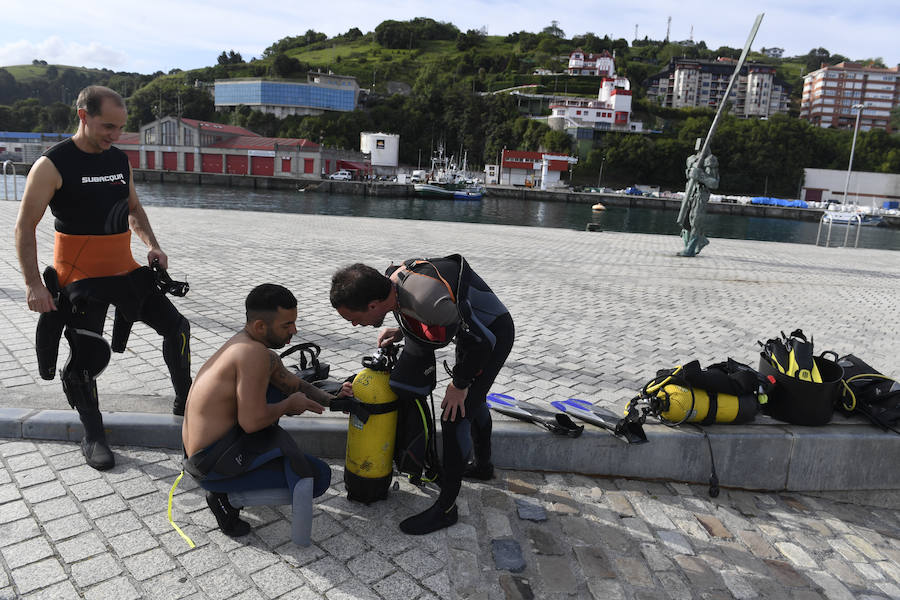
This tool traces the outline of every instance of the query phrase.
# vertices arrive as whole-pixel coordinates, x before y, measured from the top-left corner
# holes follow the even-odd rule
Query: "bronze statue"
[[[719,181],[718,161],[714,155],[708,154],[702,161],[702,165],[698,164],[703,151],[690,155],[686,162],[686,175],[688,179],[679,214],[676,221],[682,228],[681,236],[685,246],[677,255],[688,257],[692,257],[698,254],[709,242],[704,233],[704,224],[706,212],[706,206],[709,199],[711,189],[717,189]]]
[[[706,137],[701,146],[699,138],[695,147],[696,153],[686,160],[686,176],[688,180],[684,196],[676,222],[682,227],[681,235],[685,246],[677,255],[688,257],[696,256],[709,242],[704,235],[703,226],[710,189],[716,189],[719,184],[718,160],[710,153],[710,145],[722,116],[727,108],[731,92],[741,70],[764,15],[759,13],[756,19],[724,93],[720,98],[715,116]]]

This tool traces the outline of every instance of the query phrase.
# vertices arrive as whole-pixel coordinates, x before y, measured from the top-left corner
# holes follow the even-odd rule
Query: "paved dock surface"
[[[311,549],[290,545],[287,507],[248,509],[254,533],[238,541],[221,536],[194,482],[183,480],[174,498],[175,518],[198,545],[191,551],[165,521],[166,495],[180,468],[176,449],[116,446],[117,468],[104,474],[86,467],[73,442],[10,438],[0,441],[0,598],[695,598],[900,598],[900,549],[897,492],[766,493],[726,489],[713,500],[702,486],[502,468],[493,482],[463,485],[459,525],[419,539],[402,535],[395,526],[400,519],[431,504],[435,491],[402,483],[389,499],[366,508],[344,498],[341,460],[332,460],[333,487],[316,505]],[[413,256],[462,253],[508,305],[517,323],[517,343],[494,389],[539,404],[575,396],[618,410],[655,371],[697,358],[705,365],[729,357],[756,365],[757,341],[799,328],[815,336],[816,349],[857,354],[887,374],[900,376],[897,311],[900,264],[897,253],[717,239],[696,259],[677,258],[679,237],[379,219],[179,209],[147,209],[159,240],[170,257],[170,274],[190,280],[191,294],[175,302],[191,322],[194,371],[243,323],[243,297],[258,282],[282,282],[300,298],[299,340],[319,343],[335,377],[353,373],[374,344],[376,331],[351,327],[334,313],[327,301],[330,274],[340,266],[361,260],[378,267]],[[12,241],[17,203],[0,204],[0,225],[9,243],[0,253],[0,409],[6,414],[69,410],[58,383],[38,379],[32,341],[37,316],[28,311]],[[137,324],[125,355],[116,355],[98,382],[104,411],[167,414],[173,398],[155,332]],[[858,470],[880,453],[877,443],[831,467],[845,471]],[[38,231],[41,264],[52,258],[52,220],[48,214]],[[526,443],[539,446],[550,438],[535,428]],[[571,453],[584,452],[581,439],[571,441]]]

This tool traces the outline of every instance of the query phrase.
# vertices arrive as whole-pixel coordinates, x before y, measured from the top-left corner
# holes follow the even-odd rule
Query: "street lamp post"
[[[602,186],[601,185],[603,167],[605,162],[605,156],[601,159],[601,163],[598,176],[598,187]]]
[[[849,161],[848,168],[843,197],[843,203],[848,205],[848,194],[856,141],[859,125],[861,113],[867,107],[866,103],[852,105],[851,110],[856,109],[857,111]]]

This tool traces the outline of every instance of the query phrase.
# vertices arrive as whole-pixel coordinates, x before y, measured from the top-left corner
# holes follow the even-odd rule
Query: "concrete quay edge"
[[[900,436],[859,423],[839,422],[823,427],[806,427],[783,424],[759,424],[707,427],[708,443],[698,427],[673,428],[654,424],[645,425],[649,443],[630,445],[588,424],[580,438],[556,436],[534,425],[515,421],[497,420],[493,429],[493,452],[496,467],[530,471],[577,473],[582,475],[708,484],[711,471],[710,446],[720,482],[723,487],[772,491],[833,491],[875,489],[900,489],[900,473],[894,467],[900,459]],[[126,412],[106,412],[104,418],[110,445],[161,447],[173,449],[180,447],[181,418],[166,414]],[[75,411],[0,408],[0,437],[78,442],[83,431]],[[281,423],[310,454],[339,460],[345,456],[347,419],[325,416],[312,419],[283,419]]]

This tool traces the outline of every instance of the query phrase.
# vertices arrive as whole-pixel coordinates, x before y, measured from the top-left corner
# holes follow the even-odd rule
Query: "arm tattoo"
[[[280,358],[272,351],[270,362],[270,383],[282,392],[287,395],[297,392],[300,388],[300,378],[290,373],[284,366]]]

